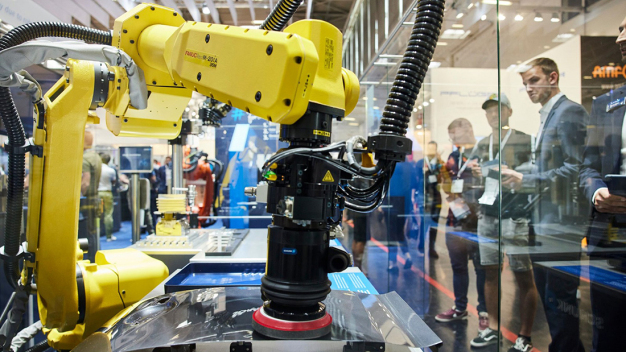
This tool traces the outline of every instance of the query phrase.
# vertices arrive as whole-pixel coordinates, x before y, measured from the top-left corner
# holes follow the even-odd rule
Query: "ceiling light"
[[[463,28],[464,26],[464,25],[460,23],[456,23],[452,25],[452,28]]]
[[[350,126],[359,126],[359,124],[357,123],[349,123]]]
[[[438,41],[437,46],[446,46],[449,44],[446,42],[439,42]]]
[[[422,106],[423,105],[425,107],[429,106],[429,102],[425,102],[427,101],[423,102]]]
[[[465,33],[469,32],[462,29],[446,29],[440,36],[441,39],[463,39],[467,34]]]
[[[264,22],[264,20],[254,20],[250,22],[253,24],[258,25],[262,25]]]
[[[546,45],[545,44],[544,49],[550,49],[550,46]]]
[[[502,14],[501,13],[498,15],[498,19],[499,21],[503,21],[507,18]]]
[[[421,129],[424,127],[420,124],[418,124],[417,126],[416,124],[416,129]]]
[[[355,121],[357,120],[353,117],[345,117],[344,120],[347,121]]]
[[[500,6],[511,6],[513,2],[505,0],[500,0],[498,3],[498,0],[482,0],[482,3],[485,4],[492,5],[496,5],[499,3]]]
[[[463,12],[459,12],[456,16],[457,19],[459,19],[463,17],[464,15],[464,13]]]
[[[551,18],[551,22],[556,23],[560,22],[560,18],[558,14],[557,13],[553,13]]]
[[[430,99],[429,100],[430,103],[434,103],[435,101],[436,100],[432,98]]]
[[[534,21],[537,22],[542,22],[543,20],[543,19],[542,15],[538,12],[535,14]]]
[[[202,13],[205,15],[209,15],[210,14],[210,10],[208,6],[204,5],[202,9]]]
[[[487,18],[486,14],[485,14],[481,16],[481,21],[485,21]]]
[[[375,110],[379,110],[380,108],[377,106],[373,106],[374,111]]]
[[[365,96],[361,99],[366,101],[369,99]]]
[[[472,8],[474,5],[473,3],[470,3],[467,8],[468,10]]]
[[[417,108],[413,108],[413,112],[417,112],[418,111]]]
[[[576,29],[572,28],[571,27],[570,32],[574,33],[575,31],[576,33]]]
[[[417,109],[422,110],[423,109],[421,105],[417,107],[419,108]]]
[[[514,19],[514,21],[523,21],[524,17],[520,14],[519,13],[517,14],[516,15]]]

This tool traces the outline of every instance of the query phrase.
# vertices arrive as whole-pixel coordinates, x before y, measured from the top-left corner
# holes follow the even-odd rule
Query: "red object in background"
[[[213,204],[214,194],[214,186],[213,175],[211,169],[210,164],[205,162],[199,161],[197,168],[185,177],[189,180],[195,180],[202,179],[206,181],[206,184],[204,190],[204,194],[203,205],[199,209],[199,216],[210,216],[211,208]]]

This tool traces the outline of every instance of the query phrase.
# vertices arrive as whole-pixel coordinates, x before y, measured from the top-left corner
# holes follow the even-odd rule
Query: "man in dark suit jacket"
[[[625,142],[624,123],[626,112],[626,85],[596,98],[593,102],[589,127],[589,136],[584,155],[584,161],[580,177],[580,185],[584,190],[589,203],[593,205],[592,220],[588,233],[588,253],[591,259],[609,259],[609,262],[623,271],[626,267],[626,248],[615,239],[626,237],[626,198],[613,194],[617,191],[625,191],[622,186],[612,185],[606,176],[611,174],[626,175]],[[621,335],[623,331],[623,317],[626,312],[626,297],[600,285],[596,276],[601,273],[590,270],[590,291],[593,316],[593,352],[624,351]],[[626,63],[626,18],[619,27],[620,33],[616,42],[621,49],[622,61]]]
[[[536,201],[532,217],[533,228],[538,237],[564,234],[562,229],[569,221],[565,219],[564,214],[571,213],[575,198],[576,188],[586,134],[588,115],[582,106],[568,99],[559,89],[559,71],[555,62],[547,58],[538,58],[529,63],[526,70],[520,74],[531,102],[543,105],[540,111],[541,123],[534,145],[534,164],[530,174],[524,174],[510,169],[502,170],[502,185],[523,192],[531,193]],[[568,276],[534,264],[534,276],[539,295],[542,300],[552,339],[548,351],[584,351],[579,335],[579,321],[578,314],[571,314],[559,308],[559,303],[571,305],[578,313],[578,302],[575,295],[580,281],[577,277]],[[558,260],[580,260],[580,249],[565,256],[560,256]],[[535,261],[556,260],[547,254],[545,256],[535,255],[531,258]]]

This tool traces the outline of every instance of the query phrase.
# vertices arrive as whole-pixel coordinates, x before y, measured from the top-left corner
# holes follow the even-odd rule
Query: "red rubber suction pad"
[[[278,339],[312,339],[322,337],[330,332],[332,322],[332,318],[327,312],[322,318],[309,321],[289,321],[277,319],[266,315],[262,307],[253,313],[253,326],[254,330],[263,335]]]

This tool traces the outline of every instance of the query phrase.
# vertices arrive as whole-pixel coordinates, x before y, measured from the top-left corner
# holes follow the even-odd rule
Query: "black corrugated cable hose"
[[[380,134],[391,134],[405,137],[413,108],[434,52],[441,29],[444,14],[445,0],[419,0],[417,6],[417,13],[409,42],[388,97],[381,121]]]
[[[47,22],[34,22],[16,27],[0,38],[0,51],[37,38],[48,37],[61,37],[82,40],[93,43],[111,45],[112,37],[111,32],[98,30],[71,24]],[[9,148],[9,171],[5,241],[5,255],[14,256],[19,252],[24,186],[25,158],[23,154],[15,154]],[[26,142],[26,138],[22,124],[8,87],[0,87],[0,116],[5,126],[9,140],[8,144],[14,147],[24,146]],[[11,260],[7,258],[4,262],[5,275],[12,287],[16,288],[19,277],[19,266],[17,260]]]
[[[26,350],[25,352],[43,352],[50,348],[50,347],[47,340],[45,340],[41,342]]]
[[[302,2],[302,0],[281,0],[275,7],[271,13],[260,27],[260,29],[267,30],[278,31],[282,31],[292,17],[295,13]]]

